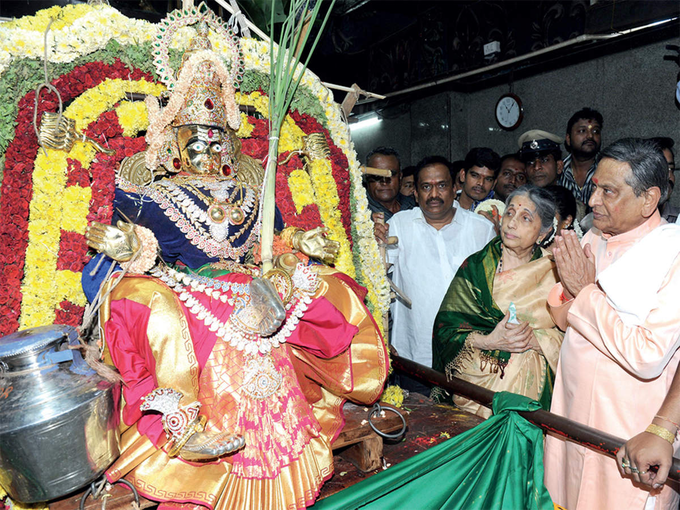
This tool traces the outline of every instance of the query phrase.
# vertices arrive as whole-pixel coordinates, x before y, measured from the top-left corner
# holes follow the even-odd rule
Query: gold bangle
[[[675,435],[665,428],[652,423],[647,427],[646,432],[656,435],[661,438],[667,441],[671,444],[673,444],[675,440]]]
[[[171,447],[169,448],[167,453],[169,457],[173,458],[176,457],[181,449],[195,433],[203,431],[207,420],[205,416],[201,415],[200,417],[188,425],[183,435],[179,439],[175,440]]]
[[[281,240],[290,248],[294,248],[293,242],[292,240],[295,234],[299,232],[303,232],[303,230],[299,228],[295,227],[286,227],[282,232],[281,230],[280,236]]]
[[[302,250],[300,246],[300,241],[301,237],[305,234],[304,230],[299,229],[292,235],[290,239],[292,249],[302,252]]]

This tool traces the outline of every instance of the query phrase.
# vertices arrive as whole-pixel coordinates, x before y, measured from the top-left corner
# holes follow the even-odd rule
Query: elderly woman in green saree
[[[538,401],[545,410],[549,409],[556,366],[563,335],[556,327],[548,311],[546,300],[549,292],[558,279],[555,265],[548,252],[539,246],[553,235],[556,204],[550,192],[532,185],[526,185],[516,190],[507,198],[498,236],[480,251],[470,256],[461,266],[450,286],[435,319],[433,335],[433,369],[446,373],[447,377],[455,376],[493,391],[507,391],[523,395]],[[488,408],[455,394],[452,401],[461,409],[486,418],[492,413]],[[432,397],[440,401],[448,397],[440,388],[434,388]]]

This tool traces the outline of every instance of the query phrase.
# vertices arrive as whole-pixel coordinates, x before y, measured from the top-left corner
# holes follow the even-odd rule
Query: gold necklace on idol
[[[238,188],[235,187],[231,194],[224,186],[218,187],[205,182],[204,186],[210,191],[210,198],[200,190],[195,183],[187,182],[186,184],[189,189],[208,206],[207,214],[215,224],[222,224],[228,217],[231,224],[236,225],[241,225],[245,219],[245,214],[242,208],[244,193],[242,181],[234,179],[238,184]],[[238,192],[239,199],[235,200]],[[216,180],[214,184],[221,183]]]

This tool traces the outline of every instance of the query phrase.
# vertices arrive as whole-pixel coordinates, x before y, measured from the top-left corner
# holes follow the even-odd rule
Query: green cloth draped
[[[444,373],[446,365],[457,357],[463,349],[468,335],[474,331],[490,334],[505,315],[495,303],[492,295],[494,279],[501,256],[501,240],[500,235],[487,244],[483,249],[467,258],[460,267],[445,296],[434,322],[433,341],[433,369]],[[497,364],[501,371],[501,375],[510,358],[510,352],[498,350],[481,352],[493,364]],[[531,262],[542,257],[542,250],[538,246],[533,253]]]
[[[524,509],[529,510],[553,510],[553,504],[543,481],[543,435],[540,429],[513,411],[532,411],[540,408],[540,404],[526,397],[507,392],[499,392],[494,396],[492,417],[479,425],[453,438],[315,504],[312,510],[388,509],[409,508],[421,510],[447,509],[454,510]]]

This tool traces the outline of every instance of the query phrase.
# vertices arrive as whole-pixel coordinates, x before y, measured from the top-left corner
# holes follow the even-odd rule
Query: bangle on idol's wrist
[[[134,225],[134,232],[137,237],[139,242],[139,246],[130,260],[121,263],[121,266],[129,272],[136,274],[143,274],[150,270],[155,265],[159,248],[159,244],[153,232],[149,229],[138,225]]]
[[[281,232],[280,237],[285,244],[291,248],[300,249],[296,245],[295,239],[300,233],[305,232],[301,229],[296,227],[287,227]]]
[[[174,441],[172,445],[167,452],[169,457],[176,457],[188,441],[195,433],[203,431],[207,420],[206,417],[201,415],[195,420],[192,423],[188,424],[183,435]]]
[[[291,238],[292,247],[296,250],[298,251],[302,251],[300,245],[300,240],[303,234],[304,234],[304,230],[300,229],[293,234]]]

